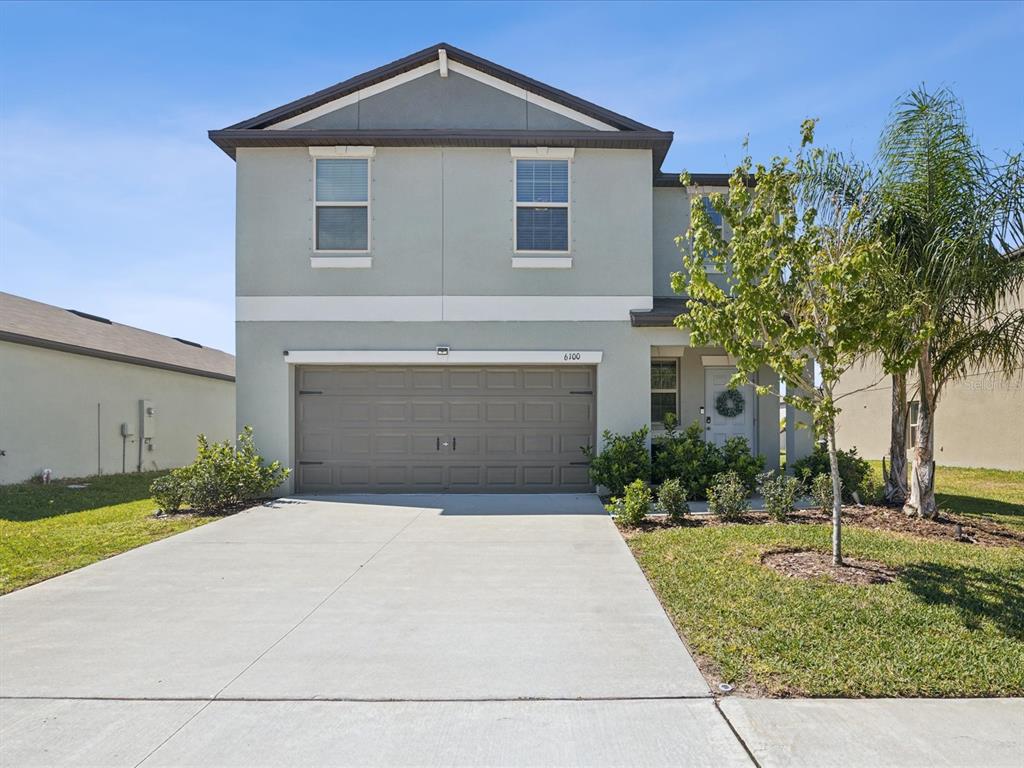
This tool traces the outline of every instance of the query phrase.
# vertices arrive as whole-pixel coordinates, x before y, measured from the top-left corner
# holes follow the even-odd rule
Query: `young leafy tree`
[[[691,226],[684,239],[679,237],[685,271],[673,275],[673,290],[690,295],[686,314],[676,319],[677,327],[689,329],[696,344],[719,343],[737,362],[736,384],[752,380],[763,365],[775,370],[786,387],[783,400],[812,415],[816,431],[827,438],[833,492],[832,531],[833,564],[841,565],[841,487],[834,432],[840,396],[835,392],[841,375],[904,321],[905,309],[892,306],[871,275],[886,267],[874,220],[872,176],[865,168],[845,161],[840,155],[813,148],[814,120],[802,125],[802,143],[795,159],[775,157],[768,167],[754,165],[748,156],[731,176],[728,195],[711,195],[711,204],[732,231],[728,242],[711,220],[700,198],[691,201]],[[710,279],[705,270],[708,261],[725,275],[724,287]],[[814,362],[820,367],[820,385],[814,381]],[[753,190],[746,183],[753,172],[756,184]]]
[[[1019,291],[1024,281],[1024,259],[1021,255],[1024,205],[1024,169],[1019,153],[998,164],[985,156],[972,139],[960,102],[945,88],[931,93],[922,88],[909,93],[897,106],[882,137],[878,156],[881,178],[880,193],[886,213],[882,218],[892,271],[901,275],[908,292],[917,296],[914,312],[891,341],[899,352],[918,349],[909,367],[915,375],[918,406],[917,442],[913,449],[909,495],[904,508],[908,513],[930,518],[937,514],[934,480],[935,417],[944,386],[977,370],[994,370],[1010,377],[1024,360],[1024,309],[1006,310],[1005,301]],[[905,471],[906,378],[900,395],[894,385],[890,475]],[[893,501],[898,500],[898,490],[894,488]],[[887,485],[896,485],[896,476]]]

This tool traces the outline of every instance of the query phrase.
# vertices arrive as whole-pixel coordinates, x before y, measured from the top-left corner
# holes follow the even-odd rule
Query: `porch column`
[[[792,475],[792,467],[794,462],[811,454],[814,447],[814,433],[812,427],[812,418],[810,414],[797,409],[787,402],[786,407],[786,457],[787,473]],[[813,379],[813,361],[809,365],[809,378]]]

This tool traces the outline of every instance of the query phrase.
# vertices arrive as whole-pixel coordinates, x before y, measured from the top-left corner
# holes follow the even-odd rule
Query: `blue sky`
[[[818,140],[868,158],[893,100],[915,84],[948,85],[961,97],[979,143],[992,153],[1020,147],[1024,134],[1024,98],[1019,59],[1019,35],[1024,26],[1024,3],[800,4],[541,4],[350,4],[304,3],[58,4],[0,3],[0,289],[233,351],[233,162],[205,138],[207,133],[442,40],[677,135],[664,170],[727,171],[739,160],[744,134],[759,160],[788,151],[803,117],[820,117]]]

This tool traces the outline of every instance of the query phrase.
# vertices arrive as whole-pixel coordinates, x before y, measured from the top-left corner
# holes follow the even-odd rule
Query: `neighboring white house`
[[[197,433],[204,433],[213,440],[233,439],[235,423],[234,358],[228,353],[117,323],[75,310],[69,310],[0,292],[0,483],[19,482],[50,469],[53,477],[72,477],[166,468],[187,464],[194,458]]]
[[[602,431],[658,430],[670,412],[685,425],[699,420],[711,441],[741,434],[772,468],[779,463],[778,400],[744,386],[742,414],[727,417],[715,405],[735,369],[721,348],[692,348],[688,333],[672,325],[686,304],[670,287],[670,275],[683,266],[675,239],[688,228],[690,199],[727,186],[724,174],[692,174],[692,187],[660,169],[673,136],[443,43],[221,130],[210,131],[210,138],[236,161],[238,421],[254,425],[260,451],[295,468],[287,491],[591,491],[582,447],[595,445]],[[810,450],[811,436],[790,434],[790,460]],[[764,368],[758,383],[773,384],[777,377]]]

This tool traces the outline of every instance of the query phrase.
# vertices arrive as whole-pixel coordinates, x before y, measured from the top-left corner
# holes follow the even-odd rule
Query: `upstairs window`
[[[714,209],[709,195],[702,195],[702,201],[704,208],[712,223],[724,239],[724,222],[721,214]],[[703,261],[705,272],[710,273],[718,273],[719,269],[713,260],[716,253],[713,252],[704,254]]]
[[[678,414],[678,361],[673,359],[656,359],[651,361],[650,379],[651,377],[651,422],[655,429],[663,428],[669,415],[676,422]]]
[[[517,159],[515,163],[515,250],[521,252],[538,252],[565,253],[569,251],[569,160],[548,160]]]
[[[328,251],[364,252],[369,250],[369,159],[317,159],[315,200],[316,212],[316,251]]]

